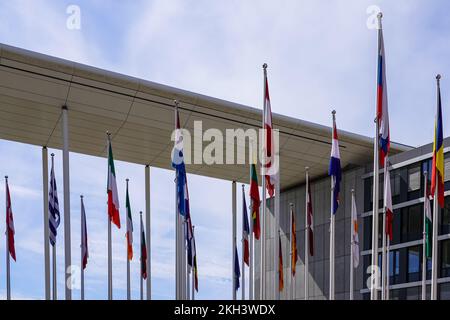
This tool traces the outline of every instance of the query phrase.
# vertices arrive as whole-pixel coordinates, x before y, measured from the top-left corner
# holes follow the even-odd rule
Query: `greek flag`
[[[52,246],[55,246],[57,233],[57,229],[60,223],[60,216],[58,200],[56,183],[54,171],[54,166],[53,155],[52,158],[52,164],[50,177],[49,200],[49,208],[48,206],[49,214],[49,239]]]

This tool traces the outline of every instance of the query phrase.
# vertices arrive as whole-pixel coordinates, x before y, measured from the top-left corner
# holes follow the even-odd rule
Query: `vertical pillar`
[[[68,110],[67,106],[62,106],[62,122],[63,144],[63,165],[64,209],[64,234],[65,256],[65,300],[72,300],[72,296],[71,287],[67,285],[70,278],[71,254],[71,242],[70,219],[70,184],[69,161],[69,140],[68,117]]]
[[[44,225],[43,223],[44,231],[44,251],[45,279],[44,277],[45,285],[45,299],[50,301],[50,265],[49,230],[49,216],[48,207],[49,203],[48,198],[48,188],[49,184],[48,179],[48,149],[44,146],[42,149],[42,163],[43,185],[43,213]]]
[[[232,296],[233,300],[236,300],[236,277],[234,269],[236,264],[236,260],[235,262],[236,257],[235,253],[236,247],[236,197],[236,183],[234,180],[232,183],[232,252],[232,269],[231,267],[232,273]]]
[[[152,274],[151,269],[151,249],[150,251],[151,245],[151,222],[150,199],[150,169],[149,165],[145,165],[145,192],[146,214],[146,227],[147,233],[146,231],[147,255],[147,273],[148,273],[146,281],[146,299],[151,301],[151,278]]]

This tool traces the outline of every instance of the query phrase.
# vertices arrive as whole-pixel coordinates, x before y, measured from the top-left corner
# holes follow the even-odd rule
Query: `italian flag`
[[[108,214],[111,221],[119,228],[120,228],[119,204],[117,187],[115,170],[112,149],[111,142],[108,137],[108,179],[107,183],[108,205]]]
[[[431,258],[432,254],[432,250],[431,246],[432,240],[432,219],[430,201],[430,197],[427,189],[425,200],[424,198],[425,214],[425,248],[426,256],[427,258]]]
[[[126,224],[127,230],[126,234],[127,242],[127,254],[128,260],[132,261],[133,255],[133,249],[132,245],[133,241],[133,234],[132,236],[133,230],[132,217],[128,189],[128,180],[127,180],[126,201],[127,221],[127,226]]]

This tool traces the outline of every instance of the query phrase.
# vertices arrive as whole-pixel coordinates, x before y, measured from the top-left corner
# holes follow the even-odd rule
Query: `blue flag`
[[[240,287],[240,280],[239,282],[240,274],[240,268],[238,256],[238,252],[236,246],[235,248],[235,264],[234,268],[235,286],[235,291],[237,291]]]

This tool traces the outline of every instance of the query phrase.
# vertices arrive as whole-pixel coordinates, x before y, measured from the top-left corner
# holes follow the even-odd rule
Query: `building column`
[[[48,198],[48,185],[49,187],[48,178],[48,149],[44,146],[42,149],[42,163],[43,185],[43,213],[44,225],[43,223],[44,231],[44,243],[45,277],[45,299],[50,301],[50,261],[49,238],[49,212],[48,207],[49,203]]]
[[[146,299],[151,301],[151,279],[152,275],[151,268],[151,223],[150,200],[150,169],[149,165],[145,165],[145,192],[146,214],[146,238],[147,248],[146,246],[147,254],[147,273],[148,273],[146,281]]]
[[[68,117],[68,110],[67,106],[62,106],[62,124],[63,146],[63,182],[64,204],[64,230],[65,262],[65,300],[72,300],[72,295],[71,288],[68,284],[69,279],[70,281],[71,253],[71,242],[70,219],[70,184],[69,161],[69,140]]]

